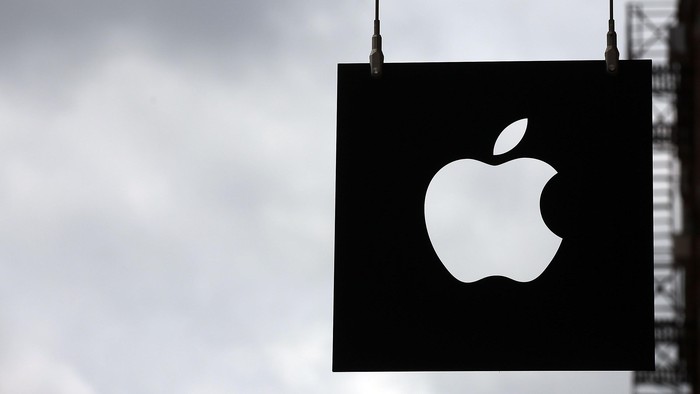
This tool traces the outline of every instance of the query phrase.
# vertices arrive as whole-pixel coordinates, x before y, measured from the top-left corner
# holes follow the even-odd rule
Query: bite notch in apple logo
[[[540,276],[551,262],[562,241],[545,223],[540,212],[540,199],[544,187],[557,172],[550,164],[531,158],[516,158],[497,165],[492,165],[473,159],[458,159],[444,166],[434,175],[427,189],[424,208],[426,227],[433,248],[440,260],[451,275],[462,282],[471,283],[487,277],[498,276],[509,278],[518,282],[529,282]],[[494,145],[493,158],[511,151],[523,138],[527,129],[528,119],[524,118],[512,123],[501,132]]]

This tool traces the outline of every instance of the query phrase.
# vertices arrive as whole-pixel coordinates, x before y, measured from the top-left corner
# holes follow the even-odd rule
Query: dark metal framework
[[[627,56],[631,59],[651,58],[653,62],[652,88],[653,92],[653,131],[654,151],[653,155],[654,197],[654,259],[656,371],[635,371],[633,381],[633,394],[687,394],[692,392],[689,382],[684,346],[685,340],[685,273],[683,267],[676,261],[677,235],[680,230],[679,175],[680,171],[677,146],[674,142],[675,129],[677,121],[676,96],[679,79],[678,68],[669,61],[669,38],[671,30],[676,24],[676,7],[672,1],[660,2],[635,2],[627,5]]]

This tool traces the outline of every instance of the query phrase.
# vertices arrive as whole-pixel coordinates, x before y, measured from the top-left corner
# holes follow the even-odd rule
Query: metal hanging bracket
[[[615,31],[615,22],[613,16],[613,0],[610,0],[610,18],[608,22],[609,29],[607,35],[607,47],[605,51],[605,56],[606,66],[608,73],[613,74],[617,74],[619,67],[619,58],[620,54],[617,45],[617,35]]]
[[[377,78],[381,76],[384,62],[384,56],[382,50],[382,38],[380,34],[379,5],[379,0],[375,0],[375,9],[374,32],[372,39],[372,50],[369,56],[370,68],[372,77]]]

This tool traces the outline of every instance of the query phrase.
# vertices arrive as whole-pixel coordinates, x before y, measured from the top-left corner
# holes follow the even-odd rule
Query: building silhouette
[[[700,393],[700,344],[698,340],[700,331],[700,102],[695,98],[700,92],[700,81],[695,71],[700,61],[700,6],[696,0],[634,2],[627,5],[627,56],[631,59],[652,58],[653,66],[654,211],[655,316],[656,370],[634,372],[633,393]]]

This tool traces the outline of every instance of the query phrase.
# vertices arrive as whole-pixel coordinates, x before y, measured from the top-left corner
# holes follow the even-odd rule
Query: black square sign
[[[608,75],[604,61],[551,62],[385,64],[382,78],[372,79],[367,64],[339,64],[338,72],[337,152],[333,371],[506,370],[645,370],[654,369],[652,223],[651,61],[621,61],[618,75]],[[518,182],[535,190],[534,196],[508,189]],[[539,184],[529,181],[529,175],[546,174]],[[440,236],[453,237],[448,243],[437,242]]]

